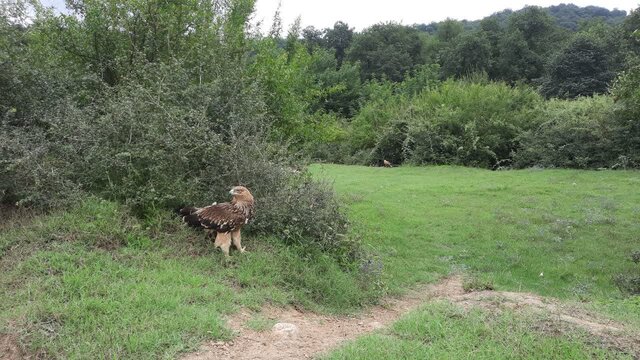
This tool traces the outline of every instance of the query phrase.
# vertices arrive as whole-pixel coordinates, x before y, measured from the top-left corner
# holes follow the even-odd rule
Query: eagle
[[[241,228],[249,222],[254,217],[254,198],[248,189],[243,186],[235,186],[229,192],[232,197],[231,202],[217,203],[201,208],[191,207],[183,207],[178,210],[179,214],[182,215],[182,219],[187,225],[198,228],[202,228],[209,232],[216,231],[215,247],[220,247],[224,254],[228,257],[231,243],[242,253],[246,251],[241,245]]]

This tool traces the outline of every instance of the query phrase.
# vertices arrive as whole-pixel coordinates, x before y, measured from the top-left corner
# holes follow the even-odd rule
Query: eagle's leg
[[[245,251],[245,247],[244,249],[241,245],[241,236],[240,229],[236,230],[231,232],[231,236],[233,243],[234,246],[242,253],[246,252]]]
[[[214,242],[214,247],[220,247],[224,240],[223,237],[224,233],[220,233],[216,232],[216,236]]]
[[[220,247],[226,257],[229,257],[229,251],[231,244],[231,237],[230,233],[226,232],[228,233],[218,233],[216,237],[215,244],[213,244],[217,247]]]

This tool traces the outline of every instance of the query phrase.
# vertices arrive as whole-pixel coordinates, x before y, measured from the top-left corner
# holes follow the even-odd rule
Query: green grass
[[[585,333],[565,330],[549,325],[552,321],[541,315],[527,314],[518,314],[508,311],[497,314],[477,309],[468,311],[450,304],[443,303],[432,303],[408,314],[398,321],[388,330],[364,336],[339,348],[323,358],[324,360],[387,359],[609,359],[613,358],[632,359],[631,355],[605,350],[590,342],[590,337]],[[558,331],[565,332],[564,336],[557,336]]]
[[[357,275],[342,270],[334,259],[325,255],[299,251],[294,247],[284,247],[278,240],[246,237],[243,242],[250,251],[244,255],[233,253],[229,262],[205,240],[204,235],[181,226],[175,217],[163,213],[144,222],[135,219],[122,207],[114,203],[95,199],[90,199],[68,212],[38,218],[0,233],[0,331],[18,332],[29,351],[50,358],[134,358],[138,359],[171,358],[180,352],[195,350],[203,339],[227,339],[232,335],[225,325],[225,316],[241,307],[258,310],[265,303],[277,305],[294,304],[319,311],[342,312],[353,311],[374,298],[376,294],[368,291]]]
[[[311,169],[315,176],[332,180],[339,195],[348,205],[349,215],[363,241],[380,255],[385,265],[383,277],[391,293],[399,293],[416,283],[430,282],[448,273],[462,271],[500,290],[529,291],[548,296],[585,302],[608,311],[613,316],[640,326],[640,302],[637,297],[624,298],[611,279],[617,274],[626,272],[635,267],[630,258],[631,251],[640,247],[640,172],[624,171],[528,170],[496,172],[478,169],[454,167],[417,167],[383,168],[333,165],[314,165]]]
[[[635,326],[640,326],[640,297],[624,297],[612,282],[614,275],[635,270],[629,254],[640,247],[640,172],[598,172],[562,170],[494,172],[456,167],[395,168],[391,169],[316,164],[311,169],[316,177],[332,179],[353,223],[353,233],[378,257],[358,271],[342,269],[333,257],[284,245],[277,239],[246,236],[243,240],[250,252],[226,262],[200,234],[180,226],[176,218],[161,212],[144,220],[136,219],[120,204],[91,198],[65,212],[35,217],[28,221],[11,220],[0,225],[0,332],[17,333],[30,352],[49,358],[169,358],[196,348],[203,339],[226,339],[232,335],[224,325],[224,317],[242,307],[258,310],[266,303],[278,305],[293,304],[314,310],[338,313],[351,312],[375,301],[383,290],[396,295],[418,283],[431,282],[452,272],[464,272],[467,288],[528,291],[578,302]],[[424,328],[405,331],[396,326],[390,334],[371,335],[335,354],[359,353],[361,343],[389,344],[379,351],[395,351],[401,357],[419,357],[429,353],[465,357],[452,345],[476,344],[484,330],[465,334],[464,329],[488,317],[480,313],[450,318],[451,309],[440,307],[434,312],[414,315],[461,332],[438,348],[425,350]],[[516,326],[515,315],[506,314],[497,320],[503,329],[517,328],[512,336],[487,335],[496,345],[482,350],[483,355],[501,357],[500,349],[521,344],[525,355],[550,348],[549,356],[578,356],[594,350],[582,343],[567,347],[567,338],[549,338]],[[257,318],[247,325],[259,330],[271,323]],[[381,281],[377,276],[380,261],[383,265]],[[444,316],[454,323],[439,320]]]
[[[260,314],[256,314],[248,320],[245,325],[249,328],[255,331],[261,332],[266,331],[272,328],[277,322],[276,320],[268,318]]]

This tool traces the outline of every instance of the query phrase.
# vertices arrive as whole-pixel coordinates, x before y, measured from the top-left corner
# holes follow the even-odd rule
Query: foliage
[[[399,112],[405,105],[409,99],[424,91],[436,89],[440,83],[438,79],[440,71],[439,66],[435,65],[424,65],[409,73],[402,83],[393,83],[389,81],[369,81],[363,88],[365,105],[350,123],[348,140],[351,153],[364,149],[369,150],[374,148],[381,133],[392,120],[400,120]],[[372,159],[368,155],[354,163],[369,163]]]
[[[379,162],[385,157],[393,157],[397,164],[405,161],[415,164],[457,164],[484,167],[504,166],[518,147],[517,136],[524,130],[534,125],[533,109],[541,100],[532,90],[524,87],[515,89],[503,84],[488,83],[481,78],[475,82],[470,80],[465,82],[448,81],[439,86],[428,88],[412,97],[402,95],[390,96],[380,96],[389,99],[378,104],[374,102],[365,107],[352,123],[352,134],[350,141],[356,149],[373,149],[371,163]]]
[[[577,30],[581,24],[581,23],[595,19],[603,21],[609,24],[618,24],[622,22],[627,14],[626,11],[617,9],[611,10],[606,8],[595,6],[580,7],[573,4],[561,4],[548,7],[549,15],[554,18],[557,24],[561,27],[572,30]]]
[[[572,101],[551,100],[545,103],[539,110],[540,126],[525,133],[521,136],[522,147],[515,155],[515,166],[520,167],[538,166],[543,167],[591,168],[610,167],[625,167],[629,165],[625,159],[626,155],[613,142],[617,134],[616,122],[613,116],[612,99],[602,96],[591,98],[582,98]]]
[[[612,94],[615,101],[614,113],[617,127],[615,136],[613,140],[615,147],[619,150],[628,166],[640,167],[640,121],[638,121],[640,114],[640,66],[635,66],[621,74],[615,82],[612,88]]]
[[[390,161],[393,164],[401,164],[405,162],[404,146],[407,137],[408,129],[408,123],[401,121],[390,124],[378,138],[377,142],[371,153],[370,163],[378,166],[382,166],[384,160]]]
[[[362,79],[366,80],[387,78],[392,81],[402,81],[406,73],[425,63],[425,57],[423,49],[424,45],[418,31],[414,28],[393,23],[374,25],[366,29],[355,38],[348,54],[348,60],[360,63]]]
[[[307,112],[312,99],[331,99],[337,103],[324,111],[350,111],[359,83],[357,69],[350,65],[336,71],[334,64],[319,81],[308,71],[324,54],[309,55],[293,36],[288,51],[278,48],[274,39],[257,40],[250,44],[245,37],[247,17],[253,5],[251,1],[238,0],[210,7],[196,2],[168,4],[145,1],[118,6],[116,2],[73,2],[75,15],[54,16],[43,12],[28,29],[16,32],[30,41],[11,46],[18,59],[29,59],[32,54],[43,55],[23,66],[17,61],[8,63],[14,70],[0,86],[21,87],[28,93],[42,83],[22,81],[32,78],[30,67],[45,75],[40,81],[53,80],[49,88],[24,100],[18,97],[2,97],[3,116],[0,120],[0,201],[46,209],[68,204],[86,192],[126,204],[139,216],[145,216],[157,210],[187,204],[202,205],[226,199],[229,187],[238,184],[249,186],[260,207],[253,231],[266,236],[279,236],[282,242],[320,249],[341,260],[341,266],[347,266],[361,255],[355,243],[345,237],[346,221],[328,188],[303,175],[303,162],[289,148],[313,142],[332,141],[342,135],[334,115]],[[67,66],[73,69],[63,77],[59,68]],[[349,86],[339,77],[352,73]],[[126,29],[133,38],[129,39],[118,29]],[[249,44],[256,51],[248,58]]]
[[[341,67],[346,56],[347,50],[351,45],[354,33],[353,29],[349,27],[347,23],[341,21],[337,21],[332,28],[324,29],[325,36],[324,38],[328,47],[334,49],[337,67]]]
[[[442,62],[443,66],[442,69],[446,78],[452,76],[458,78],[466,76],[475,73],[489,70],[491,63],[491,45],[489,41],[482,32],[475,33],[473,32],[467,32],[457,37],[448,50],[443,55]]]
[[[440,164],[456,164],[491,168],[497,166],[510,159],[512,153],[518,146],[516,138],[521,131],[532,125],[531,110],[540,99],[532,90],[525,88],[511,88],[503,84],[459,83],[448,82],[436,91],[422,93],[412,101],[411,115],[405,148],[407,160],[412,163],[421,164],[433,163]]]
[[[332,54],[322,48],[315,51],[309,70],[313,79],[315,92],[310,102],[310,112],[323,112],[332,113],[345,118],[351,118],[358,112],[360,104],[362,84],[360,78],[360,69],[358,64],[344,63],[340,67]]]
[[[587,36],[576,36],[561,50],[551,60],[548,64],[547,74],[542,83],[541,91],[546,97],[574,98],[580,96],[588,96],[605,93],[608,89],[609,84],[614,77],[611,65],[608,60],[608,55],[605,48]]]

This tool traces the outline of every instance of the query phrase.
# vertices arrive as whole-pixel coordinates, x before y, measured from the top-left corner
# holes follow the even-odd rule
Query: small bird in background
[[[385,159],[384,161],[383,159],[383,163],[384,167],[392,167],[392,163],[389,161]]]
[[[246,251],[241,245],[241,228],[249,222],[254,216],[254,199],[248,188],[241,186],[235,186],[229,192],[232,196],[232,201],[219,204],[215,203],[211,205],[201,208],[191,207],[185,207],[178,210],[184,222],[190,226],[198,228],[202,228],[209,232],[216,231],[215,247],[220,247],[224,254],[228,257],[230,247],[232,243],[242,253]]]

